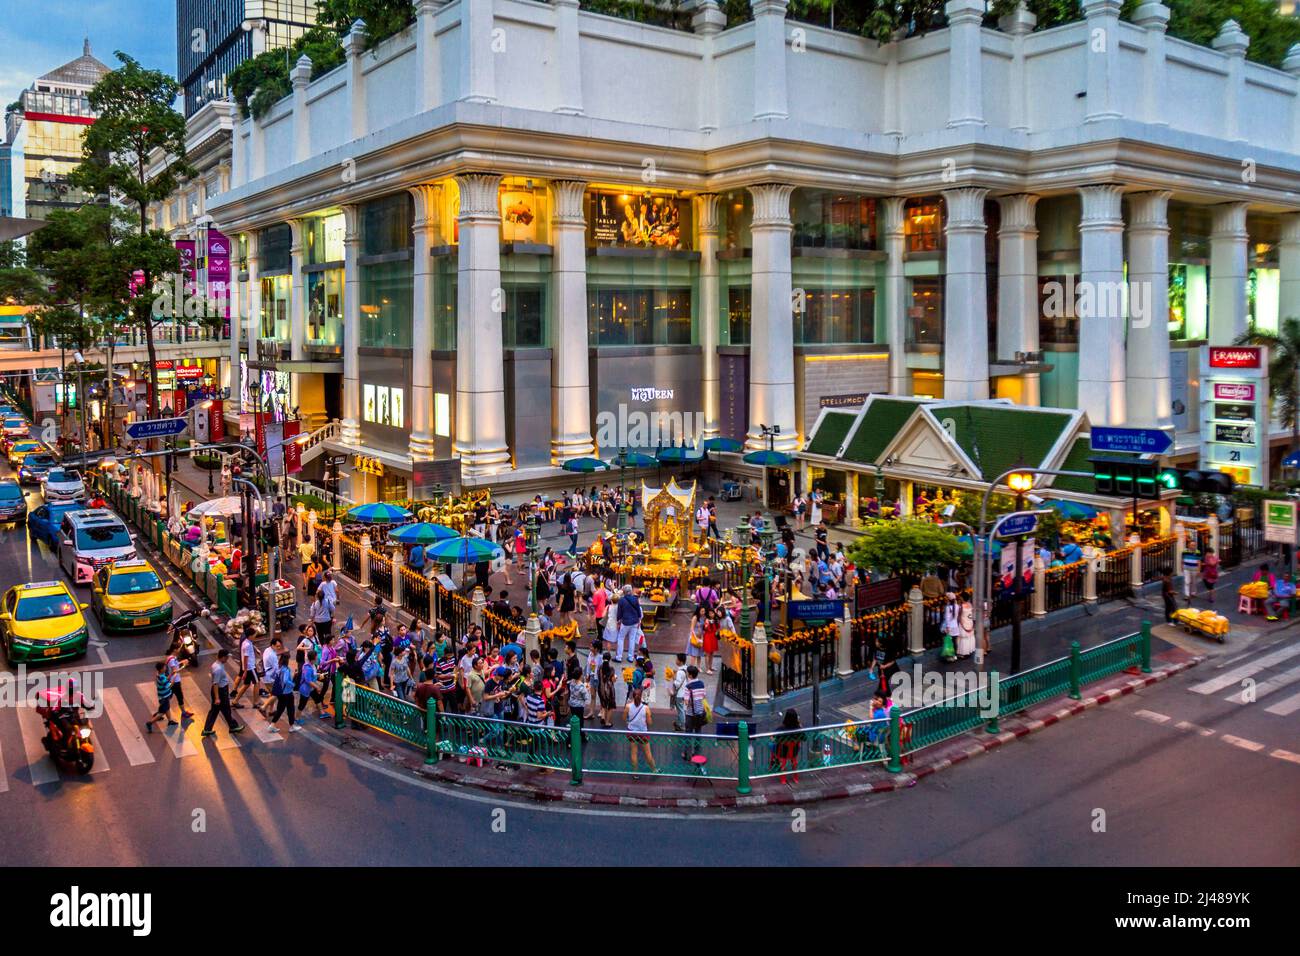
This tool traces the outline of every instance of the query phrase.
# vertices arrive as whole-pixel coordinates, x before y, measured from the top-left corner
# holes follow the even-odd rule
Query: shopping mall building
[[[986,26],[982,0],[950,0],[946,28],[888,44],[787,20],[786,0],[753,0],[753,19],[729,28],[715,2],[697,2],[689,31],[586,13],[576,0],[417,0],[415,24],[368,51],[358,24],[343,67],[312,80],[309,61],[294,68],[292,93],[259,118],[236,120],[229,191],[209,199],[208,212],[235,244],[234,293],[246,335],[232,337],[230,361],[246,399],[248,343],[273,340],[286,403],[342,423],[325,446],[370,469],[367,498],[406,493],[416,462],[449,462],[466,484],[540,481],[563,460],[638,444],[646,420],[689,433],[738,437],[753,447],[800,448],[824,409],[858,407],[871,392],[1079,408],[1092,424],[1148,424],[1175,429],[1179,456],[1200,453],[1199,349],[1300,312],[1300,51],[1280,71],[1246,61],[1249,38],[1229,22],[1209,48],[1167,37],[1168,7],[1151,1],[1121,22],[1119,0],[1083,0],[1084,20],[1040,32],[1025,11]]]

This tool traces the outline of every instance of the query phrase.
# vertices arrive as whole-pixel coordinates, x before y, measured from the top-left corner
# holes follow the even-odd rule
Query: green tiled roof
[[[1080,437],[1075,441],[1059,470],[1080,471],[1090,473],[1094,472],[1094,466],[1088,458],[1102,454],[1091,450],[1089,438]],[[1052,481],[1051,490],[1088,494],[1095,492],[1095,481],[1091,478],[1083,478],[1059,476]],[[1107,458],[1127,457],[1137,458],[1141,456],[1124,453],[1105,453]]]
[[[865,464],[872,464],[922,402],[918,399],[873,398],[843,455],[843,460]]]
[[[810,453],[832,457],[836,456],[857,415],[856,411],[849,412],[841,411],[827,411],[810,439],[806,450]]]
[[[947,406],[932,410],[938,420],[953,419],[955,423],[955,439],[967,456],[977,465],[984,480],[991,481],[1004,472],[1018,465],[1041,466],[1072,420],[1070,414],[1011,407],[981,406]]]

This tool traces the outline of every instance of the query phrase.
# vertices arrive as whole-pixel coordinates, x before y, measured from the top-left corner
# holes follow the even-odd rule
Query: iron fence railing
[[[910,626],[908,604],[902,605],[851,619],[850,667],[855,671],[869,667],[880,651],[887,659],[900,657],[907,648]]]
[[[723,694],[746,709],[752,708],[753,658],[753,647],[741,645],[739,656],[739,670],[734,669],[724,662],[720,670],[719,683]]]
[[[793,632],[779,644],[771,647],[767,664],[769,693],[776,696],[832,679],[836,672],[836,652],[838,641],[838,625],[828,628],[818,628],[804,636],[804,632]]]
[[[356,581],[360,581],[361,573],[361,548],[360,543],[345,536],[340,538],[341,568],[344,574]]]
[[[1131,548],[1124,548],[1105,554],[1100,561],[1097,572],[1097,597],[1100,602],[1128,597],[1132,594],[1131,575]]]
[[[1174,574],[1175,544],[1174,536],[1151,539],[1141,546],[1141,559],[1142,581],[1147,582],[1154,581],[1166,574]]]
[[[430,580],[423,575],[404,566],[401,570],[402,588],[402,596],[401,606],[417,620],[428,620],[431,612],[430,603]]]
[[[1046,611],[1051,612],[1084,603],[1084,586],[1087,565],[1087,561],[1079,561],[1070,564],[1049,568],[1045,571]]]
[[[369,551],[370,571],[370,586],[373,591],[390,603],[393,599],[393,567],[391,559],[372,549]]]

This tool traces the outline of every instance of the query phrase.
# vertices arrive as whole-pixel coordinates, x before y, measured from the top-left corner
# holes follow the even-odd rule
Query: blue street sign
[[[1092,428],[1090,438],[1091,449],[1095,451],[1108,452],[1122,452],[1144,454],[1164,454],[1173,446],[1172,437],[1164,430],[1149,428],[1097,427]]]
[[[1039,511],[1025,511],[1012,513],[1002,516],[996,523],[993,529],[993,536],[1001,538],[1008,538],[1031,534],[1036,530]]]
[[[173,436],[181,434],[189,424],[185,418],[166,418],[162,419],[137,421],[127,426],[126,433],[130,438],[139,440]]]
[[[842,617],[845,601],[836,599],[834,600],[800,600],[789,602],[788,615],[789,620],[814,621],[836,620]]]

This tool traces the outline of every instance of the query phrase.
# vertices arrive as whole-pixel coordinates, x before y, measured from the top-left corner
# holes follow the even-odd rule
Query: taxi
[[[42,443],[33,439],[20,439],[11,444],[7,455],[10,465],[17,468],[28,455],[42,452],[46,450]]]
[[[136,559],[116,561],[101,568],[95,573],[92,583],[91,605],[104,631],[135,631],[165,626],[172,620],[173,610],[171,599],[166,584],[145,560]]]
[[[66,583],[59,581],[47,581],[13,586],[6,591],[0,602],[0,639],[6,658],[11,664],[78,657],[87,653],[89,634],[83,610],[88,606],[76,600]]]

